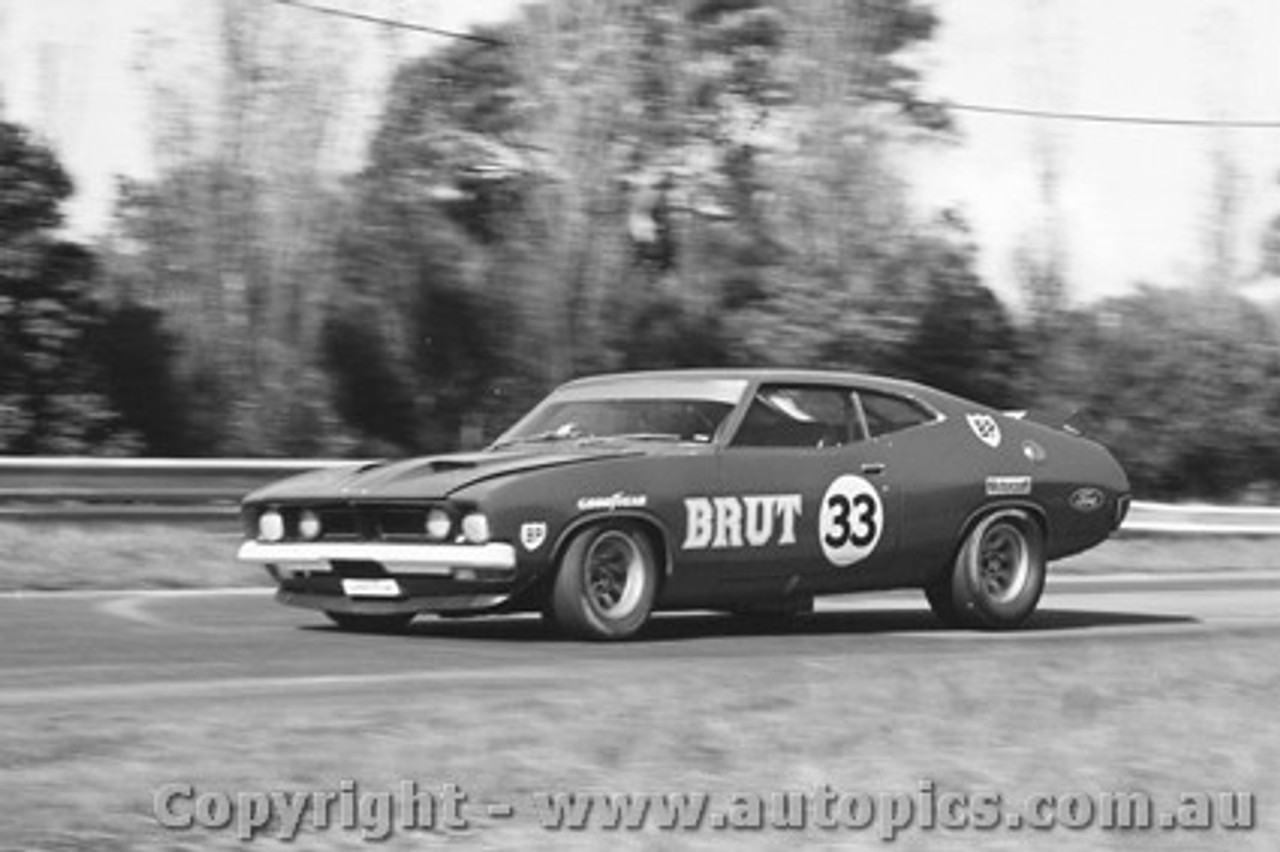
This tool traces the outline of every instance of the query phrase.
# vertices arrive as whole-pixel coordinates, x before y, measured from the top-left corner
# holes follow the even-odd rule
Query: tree
[[[511,324],[504,321],[502,304],[489,304],[485,293],[465,274],[475,255],[467,253],[468,243],[455,232],[458,227],[429,206],[407,205],[394,189],[370,178],[338,239],[341,287],[332,299],[321,337],[324,362],[332,379],[338,413],[365,438],[364,450],[377,453],[452,449],[500,382],[500,343]]]
[[[911,254],[916,271],[925,278],[915,328],[904,345],[895,353],[893,367],[903,375],[950,392],[1002,408],[1022,408],[1028,405],[1026,381],[1030,360],[1023,334],[993,292],[983,285],[975,271],[976,251],[964,222],[952,215],[944,216],[935,232],[917,237]]]
[[[1242,298],[1200,289],[1183,290],[1143,287],[1134,295],[1107,301],[1092,315],[1078,312],[1067,326],[1071,333],[1062,347],[1080,369],[1047,376],[1053,396],[1082,408],[1077,426],[1112,449],[1125,466],[1138,494],[1149,497],[1194,497],[1231,500],[1250,489],[1280,484],[1280,393],[1280,343],[1275,322]]]
[[[13,453],[121,452],[135,446],[135,439],[125,430],[100,389],[101,375],[87,345],[88,336],[103,316],[93,297],[94,258],[84,247],[58,238],[54,232],[61,222],[60,205],[71,195],[73,185],[51,151],[17,125],[0,122],[0,450]]]
[[[521,20],[487,33],[502,45],[461,44],[409,64],[398,73],[365,170],[355,182],[359,212],[349,229],[365,236],[338,241],[343,252],[384,274],[344,274],[337,316],[354,317],[351,304],[363,304],[384,342],[360,344],[405,376],[414,344],[405,324],[419,302],[464,318],[473,304],[501,321],[473,323],[475,348],[456,387],[474,383],[468,399],[481,400],[486,385],[540,389],[582,372],[636,367],[751,362],[868,366],[910,335],[921,277],[896,275],[911,264],[910,218],[888,154],[890,146],[941,127],[938,115],[906,108],[918,79],[896,54],[930,35],[937,19],[908,0],[835,0],[819,8],[793,0],[691,3],[569,0],[527,7]],[[418,400],[450,377],[420,369],[413,373]]]
[[[186,436],[178,443],[200,453],[313,455],[346,451],[351,443],[330,403],[331,391],[320,357],[321,332],[337,272],[332,248],[346,204],[332,171],[346,142],[341,103],[353,71],[350,32],[327,18],[249,0],[223,0],[203,7],[215,36],[202,59],[211,74],[177,74],[158,40],[143,66],[153,85],[158,175],[154,180],[126,182],[117,212],[115,232],[102,245],[114,297],[155,313],[160,348],[172,348],[174,389],[187,400]]]
[[[156,314],[156,345],[169,354],[155,353],[172,364],[174,390],[185,399],[187,434],[181,443],[194,453],[311,455],[342,450],[344,433],[328,405],[329,389],[318,358],[321,321],[333,275],[332,242],[343,207],[339,197],[315,185],[295,196],[277,187],[270,189],[225,161],[194,161],[147,184],[126,181],[117,209],[114,235],[101,245],[112,299]],[[308,196],[315,207],[287,226],[277,220],[281,208],[291,208]]]
[[[216,450],[209,432],[196,417],[202,412],[197,391],[189,392],[180,381],[175,368],[179,343],[165,327],[161,312],[125,299],[104,305],[102,319],[86,334],[87,353],[102,375],[102,391],[108,396],[124,427],[138,435],[141,445],[138,449],[152,455],[175,457],[209,455]]]
[[[1269,220],[1260,240],[1261,258],[1260,270],[1263,275],[1271,277],[1280,277],[1280,215],[1276,215]],[[1280,184],[1280,174],[1274,179]]]

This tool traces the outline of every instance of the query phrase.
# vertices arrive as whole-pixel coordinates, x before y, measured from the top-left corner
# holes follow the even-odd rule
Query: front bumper
[[[471,545],[368,542],[313,542],[267,543],[250,540],[241,545],[238,560],[262,565],[278,583],[277,600],[287,605],[333,612],[375,615],[422,612],[489,612],[506,604],[523,584],[517,582],[516,548],[506,543]]]
[[[340,563],[375,563],[392,575],[440,576],[445,577],[454,575],[460,570],[478,570],[511,578],[515,576],[517,562],[515,546],[504,543],[491,543],[483,545],[391,544],[368,542],[350,542],[268,543],[248,540],[241,546],[237,558],[241,561],[273,566],[287,574],[299,570],[310,572],[332,570]]]

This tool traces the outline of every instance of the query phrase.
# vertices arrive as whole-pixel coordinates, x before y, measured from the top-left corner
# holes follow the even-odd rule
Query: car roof
[[[917,398],[934,405],[946,408],[956,404],[977,405],[931,387],[907,380],[857,372],[787,368],[697,368],[654,371],[618,372],[579,378],[566,383],[563,388],[595,388],[638,381],[657,383],[667,380],[674,382],[743,380],[754,383],[825,384],[856,385],[867,390],[876,390]]]

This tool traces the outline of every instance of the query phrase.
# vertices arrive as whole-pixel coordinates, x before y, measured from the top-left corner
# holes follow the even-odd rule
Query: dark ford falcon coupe
[[[484,451],[323,469],[251,493],[242,504],[247,538],[238,558],[264,565],[277,582],[280,602],[320,610],[342,627],[386,630],[403,627],[421,612],[456,616],[538,610],[567,633],[598,639],[622,639],[638,632],[654,610],[699,608],[782,616],[810,610],[816,595],[906,587],[922,588],[933,611],[950,626],[1015,628],[1033,613],[1044,587],[1046,564],[1103,542],[1121,524],[1130,501],[1127,477],[1108,451],[1065,428],[1054,428],[916,384],[864,375],[784,370],[699,370],[610,375],[576,380],[557,389]]]

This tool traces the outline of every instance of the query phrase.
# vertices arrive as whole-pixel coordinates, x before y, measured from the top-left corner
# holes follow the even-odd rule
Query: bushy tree
[[[794,0],[695,3],[568,0],[527,7],[521,20],[485,34],[502,44],[461,44],[409,64],[397,76],[365,170],[353,184],[358,201],[338,246],[346,258],[327,340],[328,363],[346,389],[384,387],[397,410],[412,408],[438,426],[374,423],[343,390],[341,408],[364,432],[399,444],[453,427],[455,405],[478,407],[501,420],[517,400],[576,374],[612,369],[730,363],[871,366],[913,334],[922,276],[895,277],[912,260],[911,224],[887,149],[910,135],[939,128],[939,117],[907,109],[917,76],[897,58],[902,49],[929,37],[937,19],[909,0],[841,0],[818,9]],[[415,306],[425,306],[438,323],[468,330],[462,358],[419,358]],[[524,389],[491,399],[491,387]],[[380,333],[353,328],[359,315]],[[345,349],[358,349],[369,357],[358,364]]]
[[[458,227],[432,208],[395,203],[396,188],[374,181],[365,190],[338,239],[341,290],[333,297],[322,333],[323,359],[333,383],[338,413],[364,437],[365,452],[450,450],[488,403],[487,399],[501,378],[500,342],[511,327],[502,320],[503,304],[494,301],[466,273],[475,256],[464,254],[469,244],[455,232]]]
[[[72,183],[52,152],[17,125],[0,122],[0,450],[18,454],[52,453],[121,452],[137,446],[100,388],[102,375],[86,341],[104,318],[92,292],[96,264],[88,249],[56,236],[61,220],[60,206],[72,192]]]
[[[165,434],[163,443],[196,452],[235,455],[311,455],[346,452],[351,445],[341,419],[334,415],[320,353],[321,329],[336,273],[333,244],[346,202],[331,172],[347,131],[342,103],[356,65],[350,23],[251,0],[221,0],[201,7],[211,23],[208,42],[167,46],[161,35],[154,38],[141,68],[152,85],[156,178],[123,184],[114,229],[101,248],[113,299],[141,309],[120,319],[119,327],[149,325],[158,357],[172,361],[172,389],[183,398],[185,416],[162,425],[159,410],[143,418]],[[174,65],[193,61],[190,55],[164,62],[166,50],[196,51],[208,74],[174,74]]]
[[[1245,300],[1204,290],[1143,287],[1135,295],[1109,300],[1092,312],[1073,314],[1061,352],[1066,363],[1060,373],[1044,375],[1051,395],[1062,403],[1081,407],[1079,427],[1114,450],[1127,469],[1139,494],[1149,497],[1194,497],[1229,500],[1250,490],[1274,488],[1280,481],[1280,343],[1275,322]]]
[[[184,436],[178,443],[193,454],[264,455],[313,455],[345,448],[341,422],[330,413],[328,384],[319,364],[318,347],[323,310],[333,275],[331,233],[343,204],[317,187],[307,190],[317,207],[302,220],[282,225],[280,208],[299,203],[303,197],[276,198],[254,178],[222,160],[193,161],[149,183],[126,182],[117,212],[115,233],[102,247],[112,299],[141,309],[120,321],[139,323],[147,311],[156,321],[152,338],[155,358],[169,365],[172,390],[182,398]]]
[[[911,267],[902,273],[923,277],[923,286],[911,289],[918,294],[919,305],[912,331],[903,345],[895,350],[888,363],[895,372],[956,394],[1002,408],[1025,408],[1033,402],[1027,382],[1032,364],[1025,338],[1028,332],[1016,324],[996,295],[982,284],[975,270],[976,252],[965,223],[953,215],[944,216],[934,232],[914,239]]]
[[[216,444],[197,416],[201,411],[198,390],[184,387],[175,370],[179,350],[178,341],[165,326],[162,315],[158,310],[121,299],[104,305],[102,318],[87,334],[87,352],[101,372],[101,390],[109,398],[123,425],[141,439],[136,451],[151,455],[174,457],[210,455],[216,451]]]

